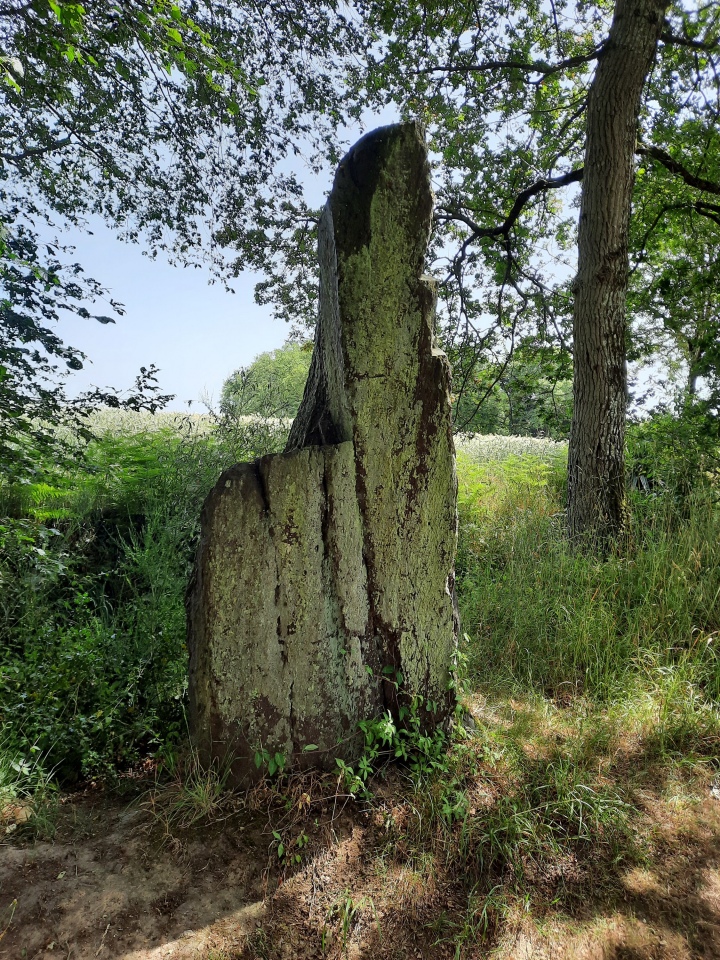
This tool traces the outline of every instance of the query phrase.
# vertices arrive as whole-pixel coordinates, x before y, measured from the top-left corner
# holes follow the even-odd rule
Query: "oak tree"
[[[432,2],[407,6],[393,0],[367,0],[361,9],[375,33],[366,88],[378,103],[397,102],[407,114],[420,114],[427,122],[438,165],[436,261],[445,263],[446,289],[456,329],[481,348],[503,334],[510,349],[527,323],[534,325],[538,341],[573,347],[575,387],[574,422],[571,435],[568,524],[571,535],[604,544],[621,530],[624,513],[624,429],[626,398],[625,353],[628,335],[625,306],[629,256],[635,264],[653,234],[671,229],[666,208],[639,203],[631,219],[635,171],[642,163],[642,194],[675,192],[679,204],[699,217],[716,218],[720,162],[719,108],[720,14],[715,3],[689,8],[659,0],[634,0],[576,5],[560,0],[546,4],[496,0],[481,5],[464,0],[449,6]],[[580,203],[579,232],[573,208]]]

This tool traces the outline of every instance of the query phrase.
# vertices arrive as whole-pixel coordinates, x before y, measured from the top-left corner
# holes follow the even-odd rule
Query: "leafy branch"
[[[667,152],[656,146],[637,145],[636,154],[646,156],[657,161],[670,172],[679,176],[689,185],[704,192],[720,195],[720,184],[692,174],[683,164],[673,158]]]

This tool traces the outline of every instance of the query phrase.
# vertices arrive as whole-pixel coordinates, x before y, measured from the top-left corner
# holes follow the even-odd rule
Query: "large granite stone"
[[[407,124],[383,128],[364,137],[341,162],[320,225],[320,307],[313,358],[303,403],[291,431],[286,452],[226,470],[205,503],[195,575],[188,594],[191,732],[205,763],[214,758],[231,761],[234,782],[247,785],[263,773],[253,762],[256,752],[282,753],[286,760],[334,768],[336,756],[351,760],[363,750],[356,723],[415,701],[426,728],[445,721],[453,702],[449,684],[457,638],[453,569],[456,543],[456,485],[447,360],[433,345],[434,290],[421,273],[431,225],[432,201],[427,156],[421,127]]]

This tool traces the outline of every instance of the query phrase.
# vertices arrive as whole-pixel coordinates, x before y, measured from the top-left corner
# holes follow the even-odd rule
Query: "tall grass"
[[[665,748],[679,748],[691,738],[696,747],[712,750],[718,746],[720,679],[720,514],[710,491],[699,490],[685,503],[681,520],[672,497],[638,495],[631,503],[632,523],[629,538],[604,560],[571,549],[564,536],[562,462],[525,457],[478,464],[466,459],[460,461],[460,540],[458,580],[461,611],[473,684],[485,690],[532,693],[561,701],[580,696],[608,705],[630,703],[654,726]]]

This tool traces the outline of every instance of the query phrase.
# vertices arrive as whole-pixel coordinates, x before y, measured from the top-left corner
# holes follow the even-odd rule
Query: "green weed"
[[[349,945],[352,932],[362,916],[368,910],[374,915],[375,909],[372,899],[367,897],[362,897],[356,901],[349,890],[345,889],[342,894],[328,910],[326,924],[321,933],[321,948],[324,954],[330,944],[327,925],[338,928],[340,946],[343,956],[347,957],[349,953]]]
[[[449,921],[445,916],[440,927],[449,929],[452,935],[439,938],[433,945],[449,944],[455,947],[454,956],[455,960],[473,956],[476,944],[486,942],[492,937],[508,909],[507,899],[503,886],[497,883],[486,894],[478,893],[474,887],[469,896],[465,915],[460,922]]]
[[[229,809],[234,808],[234,799],[227,785],[231,764],[212,763],[208,768],[201,764],[196,750],[191,747],[181,759],[174,757],[167,762],[157,783],[141,800],[141,806],[150,814],[152,821],[161,825],[165,836],[172,837],[176,830],[187,830],[199,822],[208,823],[223,817]]]
[[[52,839],[55,833],[58,814],[57,788],[52,778],[52,771],[48,770],[38,748],[33,748],[28,756],[21,756],[6,742],[0,744],[0,837],[12,834],[18,829],[24,835],[30,834],[45,839]]]
[[[13,899],[0,917],[0,941],[3,939],[11,924],[17,907],[17,899]]]

